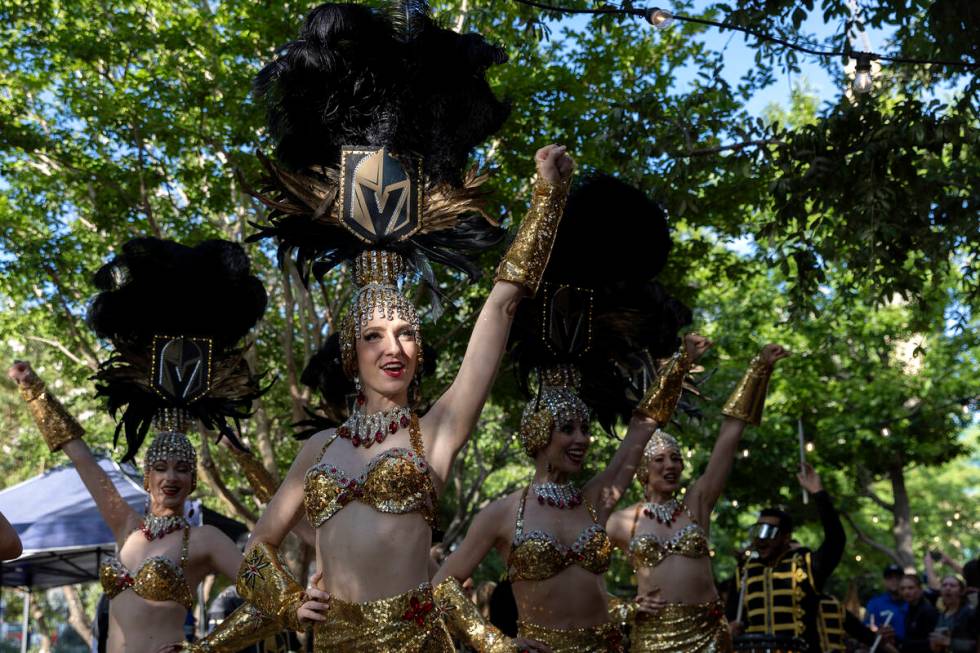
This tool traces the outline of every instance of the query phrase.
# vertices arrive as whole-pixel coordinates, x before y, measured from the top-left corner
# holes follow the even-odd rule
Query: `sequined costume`
[[[519,506],[514,535],[507,564],[509,578],[512,582],[545,580],[556,575],[569,566],[577,565],[592,573],[600,575],[608,571],[612,550],[612,545],[603,527],[597,523],[595,510],[586,502],[586,506],[593,520],[593,524],[585,528],[570,546],[562,543],[549,533],[539,530],[525,531],[524,516],[526,500],[529,488],[524,489]]]
[[[411,438],[412,449],[392,448],[379,453],[355,476],[321,459],[327,449],[337,438],[336,433],[328,439],[321,451],[316,464],[307,471],[304,486],[304,502],[309,520],[314,528],[319,528],[351,501],[364,503],[383,513],[401,514],[419,512],[430,525],[434,524],[436,500],[435,490],[424,454],[421,436],[418,425],[418,416],[412,413]]]
[[[381,650],[402,653],[451,653],[456,651],[434,598],[432,587],[426,583],[415,589],[396,596],[367,602],[353,603],[333,598],[325,621],[314,625],[314,650],[323,653],[341,651],[353,653],[376,653]]]
[[[631,650],[639,652],[686,653],[719,653],[733,650],[723,607],[719,601],[694,604],[670,603],[655,614],[635,613],[631,636]],[[681,503],[683,512],[690,518],[691,523],[681,528],[670,538],[662,539],[653,533],[635,534],[643,505],[637,505],[630,533],[629,558],[635,570],[657,566],[672,554],[693,558],[706,558],[710,554],[706,535],[686,505]]]
[[[681,528],[671,537],[665,540],[652,533],[636,534],[636,528],[639,520],[642,504],[636,507],[634,518],[630,533],[629,558],[635,570],[645,567],[655,567],[670,555],[679,555],[692,558],[703,558],[709,556],[709,546],[706,534],[694,518],[686,504],[681,503],[684,512],[691,519],[691,523]]]
[[[732,651],[732,643],[722,605],[720,601],[694,604],[671,603],[664,606],[655,614],[637,613],[631,633],[631,651],[642,653],[654,652],[663,653],[726,653]]]
[[[618,624],[606,623],[595,626],[569,629],[556,629],[520,620],[518,620],[518,632],[521,637],[532,639],[545,643],[555,653],[625,653],[625,639]]]
[[[111,556],[102,562],[99,575],[103,590],[111,600],[130,588],[135,594],[148,601],[175,601],[188,610],[192,610],[195,599],[185,577],[190,527],[184,527],[183,532],[179,564],[165,556],[152,556],[145,559],[133,573],[115,556]]]

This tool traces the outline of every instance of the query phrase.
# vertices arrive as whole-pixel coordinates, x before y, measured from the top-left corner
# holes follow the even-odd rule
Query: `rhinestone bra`
[[[524,489],[519,507],[515,532],[507,565],[510,581],[526,580],[538,581],[553,577],[568,567],[577,565],[595,574],[603,574],[608,570],[612,551],[612,545],[603,526],[595,522],[584,529],[570,546],[565,545],[552,535],[540,530],[524,531],[524,513],[528,489]],[[587,501],[586,506],[594,522],[597,515]]]
[[[193,608],[194,602],[193,593],[188,585],[184,572],[186,566],[190,528],[186,527],[183,534],[179,565],[166,556],[152,556],[145,559],[134,573],[130,572],[116,555],[108,558],[100,566],[100,581],[104,591],[111,600],[127,589],[131,589],[140,597],[149,601],[174,601],[189,610]]]
[[[379,453],[356,475],[351,475],[337,466],[321,460],[327,448],[337,438],[336,434],[328,439],[320,453],[319,460],[306,474],[304,484],[304,502],[309,521],[317,529],[352,501],[364,503],[383,513],[398,514],[420,512],[431,526],[435,523],[436,492],[425,457],[417,424],[418,418],[413,413],[411,435],[412,449],[392,448]]]
[[[635,569],[655,567],[672,554],[692,558],[701,558],[709,555],[709,544],[705,533],[700,525],[696,523],[686,505],[682,503],[683,510],[693,522],[679,529],[674,535],[666,539],[662,539],[653,533],[647,533],[636,535],[636,528],[642,506],[638,506],[635,514],[630,536],[629,557]]]

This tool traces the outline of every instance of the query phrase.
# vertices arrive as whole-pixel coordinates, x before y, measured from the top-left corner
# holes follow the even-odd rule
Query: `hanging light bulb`
[[[873,80],[871,72],[872,67],[871,64],[873,55],[870,53],[860,52],[855,54],[856,58],[855,76],[852,82],[852,89],[857,94],[865,94],[871,91],[873,86]]]
[[[657,8],[652,8],[647,11],[646,19],[655,29],[665,29],[673,22],[673,16],[669,11]]]

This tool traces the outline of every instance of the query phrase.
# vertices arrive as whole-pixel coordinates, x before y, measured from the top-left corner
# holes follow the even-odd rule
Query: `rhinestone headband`
[[[573,366],[557,366],[540,371],[542,389],[537,399],[527,404],[521,421],[520,436],[525,452],[532,457],[549,443],[555,425],[577,420],[584,425],[590,420],[590,409],[575,392],[581,384],[581,373]]]
[[[657,429],[648,442],[644,449],[640,465],[637,469],[636,475],[638,480],[644,485],[646,484],[648,475],[648,467],[652,459],[658,455],[671,451],[681,453],[681,449],[676,439],[662,430]]]
[[[409,323],[413,328],[418,346],[420,368],[422,346],[419,314],[413,304],[400,292],[398,285],[405,277],[406,263],[398,253],[382,250],[366,250],[358,255],[353,264],[354,281],[359,287],[351,306],[342,323],[341,340],[341,351],[344,370],[348,377],[353,378],[357,375],[356,351],[355,344],[370,321],[376,316],[389,320],[399,318]]]
[[[153,440],[147,449],[144,459],[144,469],[148,470],[156,463],[161,461],[174,460],[191,464],[195,471],[197,461],[196,450],[185,434],[178,432],[161,432]]]

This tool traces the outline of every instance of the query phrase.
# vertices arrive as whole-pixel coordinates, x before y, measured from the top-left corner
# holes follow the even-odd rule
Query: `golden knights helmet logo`
[[[574,359],[586,353],[591,348],[593,292],[591,289],[579,288],[562,284],[554,284],[545,282],[542,297],[543,306],[542,317],[543,322],[541,332],[543,340],[550,351],[561,359],[567,360]]]
[[[205,395],[210,388],[211,370],[212,340],[208,338],[158,336],[154,335],[150,385],[158,395],[178,405],[190,404]]]
[[[388,152],[386,148],[344,147],[342,151],[340,178],[340,202],[342,214],[341,221],[345,228],[365,243],[380,244],[401,241],[415,234],[421,226],[421,195],[419,186],[421,178],[421,161],[416,159],[408,167]]]

